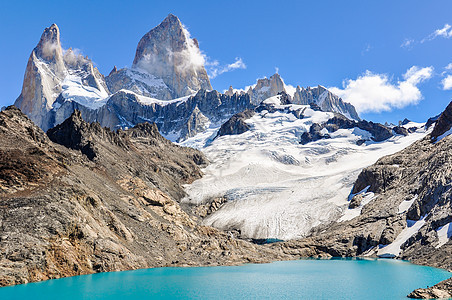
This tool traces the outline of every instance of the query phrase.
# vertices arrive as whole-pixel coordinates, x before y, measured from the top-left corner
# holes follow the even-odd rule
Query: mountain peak
[[[132,68],[143,70],[152,75],[163,80],[166,85],[171,89],[171,93],[174,98],[185,96],[195,93],[201,89],[211,90],[212,88],[206,71],[204,67],[205,59],[199,48],[196,40],[191,38],[190,34],[175,15],[169,14],[160,24],[151,30],[142,37],[138,44]]]
[[[40,40],[38,44],[35,49],[37,56],[42,58],[48,61],[58,60],[63,57],[62,50],[60,40],[60,32],[58,26],[55,24],[50,25],[52,26],[46,28],[41,36]]]
[[[166,22],[170,23],[174,23],[182,25],[181,24],[181,23],[178,17],[173,14],[170,13],[163,21],[162,23]]]

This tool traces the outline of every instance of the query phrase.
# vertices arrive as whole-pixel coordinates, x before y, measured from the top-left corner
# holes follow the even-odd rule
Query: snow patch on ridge
[[[62,96],[67,100],[73,101],[78,103],[84,106],[94,110],[99,108],[106,104],[108,97],[108,93],[102,88],[100,90],[90,86],[84,85],[82,83],[81,77],[74,75],[67,75],[64,80],[62,84]]]
[[[399,206],[398,210],[398,214],[404,213],[404,212],[408,211],[408,210],[416,200],[418,197],[418,195],[416,195],[410,200],[404,200]]]
[[[439,242],[438,243],[438,244],[434,247],[439,248],[445,244],[449,241],[450,237],[452,237],[452,222],[446,224],[445,225],[440,227],[436,230]]]
[[[426,215],[417,221],[407,220],[407,225],[392,243],[388,245],[379,245],[377,253],[377,257],[388,258],[393,258],[399,256],[401,251],[401,247],[408,239],[419,231],[425,223]]]

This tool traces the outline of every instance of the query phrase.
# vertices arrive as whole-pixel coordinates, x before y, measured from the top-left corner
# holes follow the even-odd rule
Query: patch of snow
[[[392,243],[388,245],[379,245],[377,253],[377,257],[388,258],[394,258],[399,256],[401,251],[401,247],[406,241],[420,230],[425,223],[426,215],[417,221],[407,220],[407,225]]]
[[[375,198],[375,194],[372,192],[367,192],[367,191],[370,187],[370,185],[369,185],[359,192],[354,194],[351,193],[348,197],[348,201],[352,200],[354,196],[361,194],[363,195],[363,198],[360,205],[359,206],[352,209],[348,208],[345,210],[341,218],[338,219],[338,222],[342,222],[350,220],[361,215],[362,208],[372,200]]]
[[[438,244],[434,247],[439,248],[448,242],[450,238],[452,235],[452,222],[446,224],[445,225],[440,227],[436,230],[439,242],[438,243]]]
[[[90,86],[83,85],[79,76],[73,75],[67,75],[64,80],[62,84],[62,96],[67,100],[73,101],[78,103],[84,106],[94,110],[99,108],[106,104],[108,98],[108,94],[104,89],[100,90]]]
[[[122,89],[116,93],[122,92],[130,94],[132,94],[137,97],[138,100],[141,104],[146,105],[154,105],[165,106],[171,104],[177,103],[177,105],[178,105],[187,101],[191,97],[195,95],[195,94],[190,95],[170,100],[161,100],[153,98],[140,95],[132,91],[125,89]]]
[[[278,94],[277,96],[273,96],[266,99],[261,103],[272,105],[281,105],[280,97]]]
[[[126,71],[126,75],[131,79],[136,82],[140,82],[143,83],[149,87],[166,88],[167,88],[166,84],[164,82],[161,78],[158,78],[153,75],[148,73],[147,71],[136,68],[132,68],[134,69],[127,69]]]
[[[411,200],[405,200],[401,203],[400,204],[398,210],[398,214],[404,213],[404,212],[408,211],[408,210],[416,200],[418,197],[417,193]]]

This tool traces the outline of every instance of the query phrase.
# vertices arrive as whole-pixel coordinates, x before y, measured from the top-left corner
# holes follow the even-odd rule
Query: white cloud
[[[425,38],[421,40],[421,43],[423,43],[427,41],[430,41],[438,37],[449,38],[451,38],[452,36],[452,26],[448,24],[445,24],[443,28],[435,30],[435,31]]]
[[[403,43],[402,43],[400,47],[404,48],[411,49],[413,45],[415,42],[415,40],[413,39],[405,39]]]
[[[447,70],[452,70],[452,63],[450,63],[444,68]]]
[[[445,77],[441,82],[443,86],[443,90],[451,90],[452,88],[452,75],[449,75]]]
[[[210,79],[213,79],[222,74],[228,72],[238,69],[246,69],[246,65],[243,61],[242,58],[237,57],[234,62],[223,66],[220,66],[219,62],[216,60],[209,62],[206,64],[208,71]]]
[[[331,92],[335,93],[345,101],[353,104],[359,113],[368,112],[376,112],[389,111],[395,108],[402,108],[411,104],[417,104],[422,98],[421,92],[417,86],[424,81],[432,77],[433,73],[433,67],[420,68],[416,66],[412,66],[403,76],[403,80],[400,80],[395,83],[385,74],[377,74],[367,71],[355,80],[350,79],[343,81],[343,89],[335,87],[329,88]]]

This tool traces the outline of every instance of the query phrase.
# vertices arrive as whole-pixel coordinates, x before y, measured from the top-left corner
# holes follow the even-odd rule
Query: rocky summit
[[[12,106],[0,113],[0,211],[1,215],[0,258],[0,286],[17,284],[89,273],[166,266],[211,265],[261,262],[288,258],[288,256],[232,237],[216,229],[200,225],[197,219],[184,212],[178,202],[185,193],[181,185],[189,183],[201,176],[200,168],[208,162],[200,151],[174,145],[159,134],[156,126],[145,123],[124,131],[114,132],[95,123],[85,123],[77,111],[47,135],[19,110]]]

